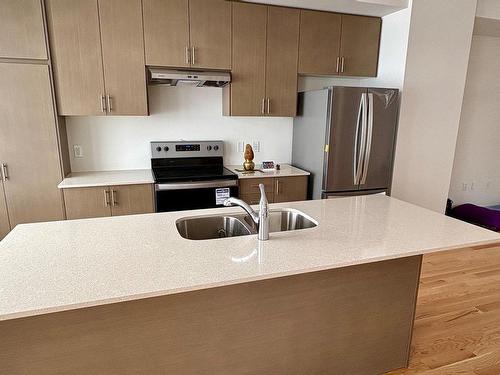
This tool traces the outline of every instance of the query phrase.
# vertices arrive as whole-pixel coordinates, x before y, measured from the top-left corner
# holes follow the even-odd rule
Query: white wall
[[[413,0],[411,18],[403,93],[402,98],[392,191],[392,195],[403,200],[440,212],[444,212],[449,189],[462,103],[477,0]]]
[[[480,17],[500,19],[500,1],[498,0],[478,0],[477,5],[476,16]]]
[[[459,131],[449,196],[457,204],[469,202],[481,205],[489,205],[500,204],[500,80],[496,78],[500,76],[500,37],[476,36],[473,39]]]
[[[237,152],[237,141],[251,142],[258,139],[261,143],[261,152],[255,153],[255,162],[268,159],[283,163],[291,161],[292,118],[243,118],[222,116],[222,90],[215,88],[201,88],[181,87],[173,88],[156,86],[149,88],[149,96],[151,117],[67,117],[68,136],[71,154],[71,166],[73,172],[82,171],[150,168],[150,141],[159,140],[210,140],[221,139],[225,141],[225,164],[239,164],[243,162],[242,153]],[[83,147],[84,158],[74,158],[71,147],[77,143]]]

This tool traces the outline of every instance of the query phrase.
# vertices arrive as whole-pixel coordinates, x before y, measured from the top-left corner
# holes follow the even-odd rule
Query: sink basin
[[[194,217],[179,219],[176,224],[179,234],[184,238],[194,240],[212,239],[230,237],[247,235],[252,234],[252,229],[238,218],[229,216],[206,216],[202,217]]]
[[[303,229],[312,228],[317,226],[317,222],[316,222],[303,213],[297,210],[293,209],[281,209],[279,210],[272,210],[269,212],[270,228],[270,232],[277,232],[298,230]],[[244,220],[249,225],[255,230],[258,229],[249,216],[246,216]]]
[[[245,214],[234,214],[236,215],[219,216],[215,215],[207,216],[187,217],[178,220],[176,224],[179,234],[184,238],[192,240],[203,240],[239,236],[243,236],[257,233],[257,227],[249,216]],[[282,209],[278,210],[272,210],[269,212],[270,228],[270,232],[275,232],[290,231],[317,227],[317,222],[298,210],[292,209]]]

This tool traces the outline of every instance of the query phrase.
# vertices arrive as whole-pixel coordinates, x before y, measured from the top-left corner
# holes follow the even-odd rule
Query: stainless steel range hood
[[[223,87],[230,83],[231,79],[230,73],[226,72],[191,71],[185,70],[180,70],[161,68],[148,68],[149,72],[149,84],[154,85],[177,86],[185,85],[183,86],[208,87]]]

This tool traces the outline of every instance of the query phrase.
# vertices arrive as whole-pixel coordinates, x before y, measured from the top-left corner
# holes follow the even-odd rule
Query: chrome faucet
[[[238,206],[245,210],[249,215],[257,227],[258,229],[258,240],[269,240],[269,212],[268,201],[265,193],[265,189],[263,184],[259,184],[260,193],[261,195],[259,205],[259,212],[257,213],[245,202],[240,199],[232,197],[229,198],[224,201],[224,206],[228,207],[233,205]]]

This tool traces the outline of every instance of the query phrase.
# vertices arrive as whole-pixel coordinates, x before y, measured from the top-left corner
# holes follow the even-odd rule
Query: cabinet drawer
[[[239,182],[240,195],[256,194],[260,194],[259,188],[259,184],[264,184],[266,194],[273,193],[274,191],[274,178],[252,178],[250,179],[240,179]]]

